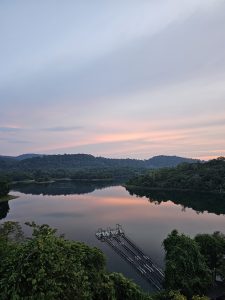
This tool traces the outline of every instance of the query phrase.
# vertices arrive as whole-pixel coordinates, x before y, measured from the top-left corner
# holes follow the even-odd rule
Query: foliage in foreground
[[[1,261],[0,268],[0,300],[13,299],[32,299],[36,300],[67,299],[107,299],[111,300],[142,299],[151,299],[142,292],[138,286],[120,274],[113,273],[109,275],[105,269],[105,259],[101,251],[96,248],[91,248],[82,243],[67,240],[62,236],[56,236],[56,231],[47,225],[37,226],[35,223],[29,224],[33,230],[33,234],[31,239],[23,239],[21,227],[16,223],[7,222],[0,226],[0,257]]]
[[[224,281],[225,279],[225,258],[224,260],[225,254],[225,237],[222,233],[218,232],[214,232],[213,234],[198,234],[194,239],[198,245],[200,249],[201,254],[203,255],[207,265],[210,270],[212,277],[213,283],[215,283],[215,281],[218,274]]]
[[[158,295],[152,296],[152,300],[187,300],[187,298],[178,291],[166,291],[162,292],[157,294]],[[196,295],[192,297],[191,300],[209,300],[209,298],[205,296],[200,296]]]
[[[166,253],[166,264],[165,279],[165,283],[167,287],[173,289],[180,288],[183,293],[188,296],[192,296],[194,294],[200,294],[204,293],[211,284],[211,280],[210,271],[205,262],[203,255],[201,254],[197,243],[190,238],[182,234],[180,236],[175,229],[164,241],[164,246]]]
[[[215,284],[216,275],[220,275],[225,280],[225,236],[217,231],[211,235],[209,234],[199,234],[193,239],[183,234],[180,234],[174,229],[163,242],[166,253],[165,285],[167,289],[179,289],[182,293],[188,297],[194,296],[192,294],[204,294],[207,292],[208,288]]]
[[[105,269],[105,259],[103,254],[98,248],[91,248],[82,243],[67,240],[62,236],[57,236],[55,230],[46,225],[39,226],[34,223],[27,223],[33,230],[32,238],[25,238],[20,225],[15,222],[5,222],[0,227],[0,300],[6,300],[10,299],[17,300],[61,300],[65,299],[82,300],[163,300],[186,300],[186,297],[175,291],[165,291],[152,296],[146,294],[134,283],[121,274],[115,273],[107,273]],[[195,296],[192,300],[205,300],[208,298]]]

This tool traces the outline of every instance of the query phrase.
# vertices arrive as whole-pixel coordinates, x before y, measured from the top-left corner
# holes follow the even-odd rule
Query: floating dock
[[[137,245],[126,236],[124,231],[121,225],[117,224],[115,228],[110,228],[104,229],[100,228],[95,234],[97,238],[101,241],[106,243],[119,255],[126,261],[134,267],[145,279],[159,291],[163,289],[163,284],[165,277],[163,271],[158,267],[154,264],[150,257],[143,252]]]

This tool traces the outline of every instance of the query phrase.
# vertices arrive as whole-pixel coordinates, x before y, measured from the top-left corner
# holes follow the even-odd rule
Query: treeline
[[[7,181],[0,181],[0,197],[6,196],[9,192],[9,185]]]
[[[130,178],[141,173],[150,168],[159,168],[167,166],[174,166],[182,162],[195,162],[195,160],[173,156],[158,156],[147,160],[127,159],[112,159],[101,157],[95,157],[91,155],[83,154],[66,154],[64,155],[50,155],[36,156],[29,158],[20,160],[10,157],[0,157],[0,175],[5,177],[9,180],[17,181],[34,179],[38,181],[47,181],[52,178],[90,179],[101,179]]]
[[[172,168],[166,168],[155,170],[151,170],[146,174],[130,179],[127,183],[127,188],[137,187],[157,189],[172,189],[189,190],[204,191],[221,192],[225,192],[225,157],[220,157],[204,163],[199,163],[189,164],[185,163],[181,164],[176,167]]]
[[[102,252],[98,249],[89,247],[83,243],[67,240],[62,236],[58,236],[55,230],[46,225],[39,226],[34,223],[27,223],[33,230],[32,238],[25,238],[20,225],[15,222],[6,222],[0,225],[0,298],[3,300],[13,299],[48,300],[103,300],[186,300],[187,298],[179,292],[173,291],[169,288],[161,293],[153,295],[149,295],[145,293],[134,283],[121,274],[115,273],[107,273],[105,265],[105,258]],[[171,249],[170,245],[174,245],[174,233],[172,233],[172,240],[170,235],[165,243],[169,254]],[[209,298],[203,297],[193,296],[192,300],[205,300]],[[180,290],[182,281],[173,286]],[[208,280],[208,270],[204,273],[200,273],[207,276],[203,281]],[[171,277],[167,276],[167,285],[172,284],[169,281]],[[182,276],[179,269],[178,272],[179,276]],[[203,259],[203,255],[198,258]],[[185,280],[189,282],[189,277]]]
[[[34,180],[40,182],[44,182],[53,179],[57,179],[68,178],[76,180],[93,180],[97,179],[102,180],[112,180],[121,178],[125,178],[127,179],[140,173],[144,168],[139,160],[113,160],[101,158],[97,158],[91,155],[76,154],[78,155],[48,155],[41,157],[35,157],[22,160],[21,161],[9,159],[0,159],[0,175],[10,181]]]
[[[38,182],[45,182],[53,180],[66,179],[66,178],[74,180],[118,180],[124,178],[126,181],[130,178],[144,173],[144,169],[124,168],[97,168],[99,169],[91,168],[84,168],[78,169],[80,168],[74,169],[73,168],[67,169],[49,169],[45,168],[43,169],[37,169],[15,170],[11,169],[6,171],[1,171],[1,177],[9,181],[21,181],[34,180]]]
[[[153,157],[149,159],[144,160],[134,159],[117,159],[100,157],[96,157],[92,155],[86,154],[66,154],[62,155],[46,155],[36,156],[30,157],[24,154],[24,159],[16,159],[18,158],[0,156],[0,169],[8,169],[8,167],[20,168],[28,169],[30,168],[35,169],[39,168],[44,169],[57,169],[64,168],[62,169],[73,168],[97,168],[101,167],[105,168],[109,167],[113,167],[138,168],[157,168],[164,167],[175,166],[183,162],[192,163],[199,161],[194,159],[186,158],[175,156],[167,156],[161,155]]]

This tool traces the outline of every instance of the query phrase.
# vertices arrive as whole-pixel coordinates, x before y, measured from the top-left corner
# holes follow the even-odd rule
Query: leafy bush
[[[17,223],[7,222],[0,226],[0,257],[1,261],[0,270],[0,300],[6,300],[11,299],[16,300],[20,299],[45,300],[57,299],[61,300],[65,299],[78,300],[91,299],[96,300],[137,299],[150,299],[134,283],[120,274],[107,274],[105,267],[105,258],[102,252],[96,248],[91,248],[83,243],[66,240],[63,236],[57,236],[55,230],[46,225],[39,226],[34,223],[28,224],[33,230],[32,238],[24,240],[20,225]]]
[[[173,230],[169,236],[165,239],[163,243],[166,253],[166,257],[165,284],[168,289],[179,289],[185,295],[189,297],[195,294],[203,294],[209,288],[212,283],[212,278],[210,274],[210,270],[207,265],[204,256],[200,252],[199,246],[196,241],[187,236],[183,234],[180,235],[176,230]]]

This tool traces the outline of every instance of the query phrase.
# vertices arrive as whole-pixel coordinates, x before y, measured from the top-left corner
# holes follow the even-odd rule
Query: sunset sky
[[[147,158],[160,154],[181,156],[205,159],[225,155],[225,0],[116,0],[112,1],[100,0],[64,0],[30,0],[10,1],[2,0],[0,6],[0,155],[17,155],[23,153],[89,153],[97,156],[116,157]]]

